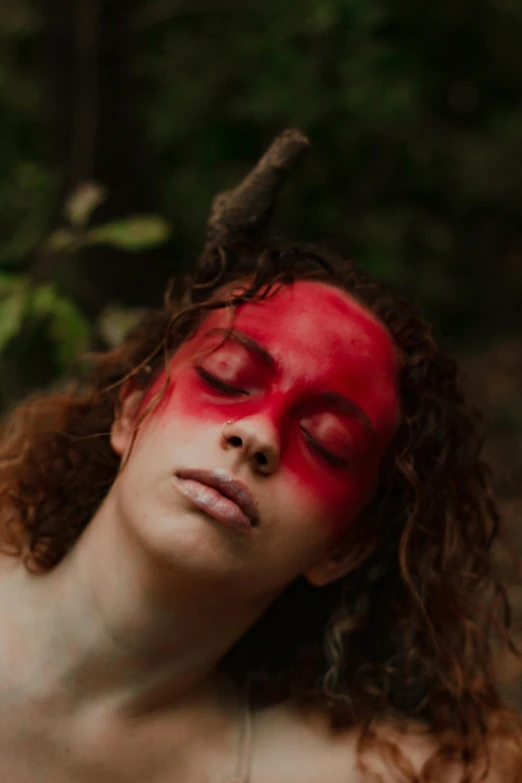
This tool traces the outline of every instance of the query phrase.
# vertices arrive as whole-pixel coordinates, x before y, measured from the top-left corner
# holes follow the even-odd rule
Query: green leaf
[[[25,287],[26,285],[26,279],[18,275],[4,274],[0,271],[0,296],[4,296],[9,295]],[[0,313],[2,304],[0,301]]]
[[[71,230],[63,228],[64,229],[58,229],[51,233],[45,242],[45,246],[48,250],[59,251],[73,251],[78,245],[78,238]]]
[[[165,242],[170,234],[170,227],[162,218],[152,215],[135,215],[119,220],[110,222],[91,228],[86,235],[86,244],[106,244],[124,250],[135,252],[159,245]]]
[[[116,347],[122,342],[125,336],[131,329],[135,327],[147,310],[144,308],[127,308],[112,304],[106,307],[100,314],[97,321],[97,328],[106,343],[111,347]]]
[[[67,369],[73,359],[88,347],[90,334],[89,324],[72,300],[59,294],[52,284],[31,287],[24,278],[13,278],[17,284],[10,293],[0,298],[0,353],[7,344],[20,333],[26,318],[35,317],[49,335],[54,344],[57,359],[62,369]],[[2,282],[6,279],[0,275],[0,294]]]
[[[58,296],[53,286],[48,284],[35,287],[31,292],[29,310],[30,308],[31,313],[37,316],[44,316],[53,315],[55,303],[58,298]]]
[[[10,295],[0,300],[0,352],[4,349],[8,342],[17,335],[20,330],[26,311],[27,296],[24,288],[21,288]]]
[[[88,223],[91,216],[94,211],[106,198],[106,190],[100,184],[92,182],[86,182],[78,187],[68,198],[65,205],[65,213],[72,226],[79,228],[84,227]]]
[[[58,360],[63,368],[67,368],[76,357],[88,348],[89,343],[90,329],[88,322],[71,300],[57,296],[54,301],[54,310],[50,327],[51,335],[56,343],[56,351]]]
[[[31,291],[29,307],[29,312],[36,316],[48,319],[50,335],[55,344],[57,358],[61,366],[65,369],[77,355],[88,347],[90,329],[87,321],[72,300],[59,294],[52,285],[41,285]]]

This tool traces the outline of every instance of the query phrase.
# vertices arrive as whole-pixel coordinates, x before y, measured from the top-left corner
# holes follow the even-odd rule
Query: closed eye
[[[348,464],[346,460],[331,452],[314,439],[302,425],[300,429],[306,441],[312,450],[314,451],[326,461],[333,466],[339,468],[347,468]]]
[[[238,388],[226,383],[210,373],[202,367],[198,366],[194,368],[202,380],[211,388],[224,394],[227,394],[233,396],[244,396],[248,395],[248,391]]]

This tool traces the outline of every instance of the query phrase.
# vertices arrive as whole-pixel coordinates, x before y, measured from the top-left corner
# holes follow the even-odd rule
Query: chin
[[[238,550],[229,531],[216,521],[197,511],[185,511],[165,513],[163,509],[162,513],[151,513],[135,516],[129,521],[134,537],[142,551],[155,566],[177,573],[194,574],[200,578],[206,575],[223,575],[237,570]]]

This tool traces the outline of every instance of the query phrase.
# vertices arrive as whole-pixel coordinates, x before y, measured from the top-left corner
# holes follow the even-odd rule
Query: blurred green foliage
[[[67,227],[55,217],[62,214],[64,171],[50,161],[42,70],[42,4],[26,0],[0,0],[0,171],[0,345],[1,407],[36,383],[49,382],[68,367],[71,354],[102,334],[103,313],[84,313],[78,295],[84,277],[77,250],[97,242],[111,243],[121,251],[121,275],[125,275],[125,257],[139,252],[148,264],[148,248],[167,240],[167,223],[175,228],[164,259],[164,279],[187,267],[200,248],[210,201],[216,193],[236,183],[282,127],[299,126],[314,143],[305,165],[283,192],[276,224],[282,234],[301,239],[326,240],[359,259],[368,269],[418,299],[450,345],[520,331],[522,299],[522,4],[511,0],[443,0],[429,4],[392,0],[217,0],[205,2],[129,0],[124,16],[129,37],[128,90],[120,97],[129,104],[139,132],[159,217],[131,217],[135,210],[90,225],[79,244],[73,219]],[[44,247],[63,257],[43,281],[34,274]],[[107,295],[106,307],[150,305],[138,292],[132,297]],[[107,204],[118,194],[110,183]],[[98,35],[105,21],[98,18]]]
[[[233,182],[279,128],[293,124],[306,130],[315,146],[302,171],[285,192],[279,220],[286,233],[314,238],[329,237],[375,272],[420,298],[432,311],[449,318],[462,330],[470,318],[476,322],[481,308],[501,307],[509,329],[522,304],[522,106],[522,4],[500,0],[442,0],[428,5],[392,0],[302,0],[298,3],[269,1],[239,5],[236,11],[194,14],[155,27],[142,36],[134,68],[147,88],[136,102],[143,110],[163,203],[171,205],[188,236],[190,247],[199,235],[212,193]]]

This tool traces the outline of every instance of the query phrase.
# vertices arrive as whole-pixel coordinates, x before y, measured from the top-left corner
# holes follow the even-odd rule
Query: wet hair
[[[299,578],[289,586],[260,619],[230,650],[223,663],[238,680],[247,681],[258,700],[280,699],[287,695],[322,705],[337,726],[361,725],[360,752],[374,740],[387,753],[385,740],[376,739],[376,727],[381,720],[402,718],[426,726],[439,741],[421,776],[416,776],[395,744],[389,753],[405,781],[441,780],[447,765],[456,762],[462,767],[462,783],[480,778],[489,763],[490,740],[498,735],[512,742],[514,765],[502,780],[514,780],[520,773],[520,721],[501,701],[492,668],[495,641],[509,642],[509,606],[503,582],[496,577],[492,547],[499,533],[499,516],[491,495],[489,470],[480,458],[480,417],[467,404],[459,388],[457,365],[438,350],[429,325],[409,302],[353,264],[319,247],[273,242],[259,245],[230,241],[226,247],[208,246],[194,275],[176,283],[167,294],[162,308],[149,312],[117,348],[91,357],[84,380],[58,393],[34,395],[5,417],[0,432],[0,545],[4,551],[22,557],[28,570],[48,571],[67,554],[93,516],[117,475],[120,463],[109,442],[109,432],[125,381],[144,389],[167,367],[168,359],[195,331],[208,311],[272,296],[281,285],[300,279],[324,281],[350,293],[384,324],[402,356],[399,384],[402,414],[397,431],[383,460],[375,493],[348,533],[354,563],[346,577],[319,589]],[[229,285],[236,281],[247,281],[241,290]]]

